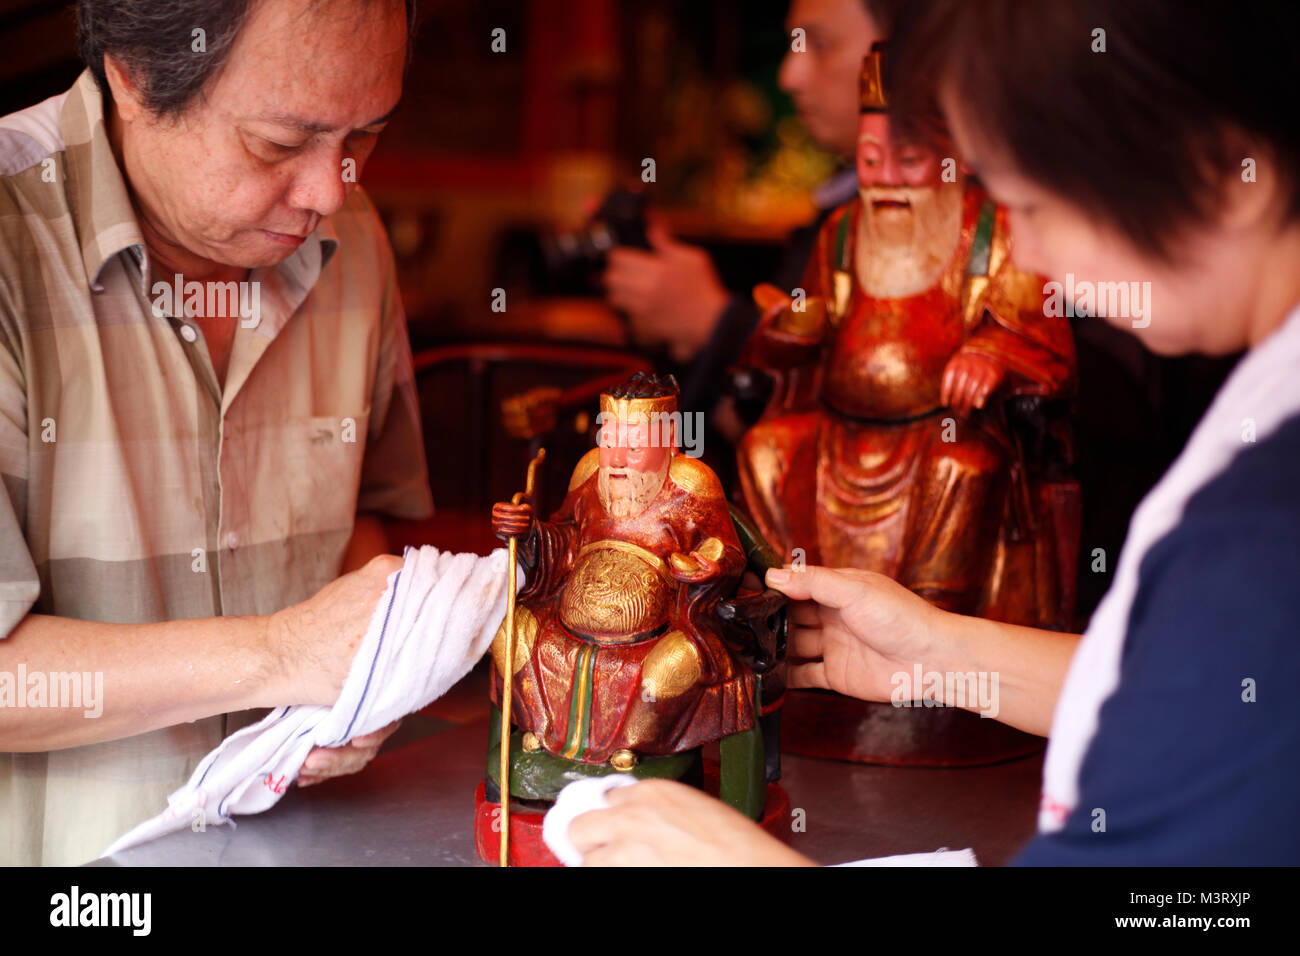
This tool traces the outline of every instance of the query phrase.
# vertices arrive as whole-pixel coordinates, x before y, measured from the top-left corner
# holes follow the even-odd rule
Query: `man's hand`
[[[1001,382],[1006,372],[1001,364],[985,356],[958,352],[947,363],[941,383],[940,401],[964,417],[969,415],[974,409],[983,408],[989,396]]]
[[[287,607],[269,617],[265,636],[275,665],[274,684],[279,705],[307,704],[329,706],[336,701],[386,585],[388,576],[402,567],[404,560],[394,555],[379,555],[358,570],[345,574],[328,584],[306,601]]]
[[[331,748],[317,747],[310,751],[301,769],[297,782],[298,787],[310,786],[332,777],[341,776],[357,772],[376,756],[383,743],[402,724],[400,719],[379,730],[363,736],[357,737],[340,747]]]
[[[674,359],[679,362],[690,361],[707,342],[730,297],[720,280],[709,255],[703,249],[674,240],[662,226],[652,222],[646,229],[651,251],[619,246],[610,251],[603,279],[609,302],[629,315],[637,341],[649,345],[667,343]]]
[[[812,866],[816,863],[798,854],[732,808],[690,786],[667,780],[647,780],[632,786],[616,788],[607,793],[609,808],[583,814],[570,823],[569,836],[577,849],[584,854],[584,866]]]

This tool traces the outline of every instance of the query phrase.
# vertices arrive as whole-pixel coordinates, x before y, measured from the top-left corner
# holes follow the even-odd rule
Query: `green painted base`
[[[661,757],[644,757],[631,771],[619,771],[606,764],[587,764],[558,757],[545,751],[525,752],[522,745],[523,731],[515,730],[511,735],[510,758],[510,791],[512,799],[553,801],[564,786],[576,780],[616,773],[626,773],[638,779],[683,779],[700,766],[700,753],[698,749],[684,753]],[[494,705],[491,710],[487,767],[487,777],[499,788],[501,713]]]
[[[525,752],[522,745],[523,732],[515,729],[510,736],[510,794],[512,799],[553,802],[565,785],[576,780],[624,772],[639,779],[701,780],[702,755],[699,748],[680,754],[658,757],[643,757],[631,771],[619,771],[606,764],[586,764],[555,756],[545,751]],[[719,799],[752,819],[762,818],[766,796],[765,752],[761,730],[756,728],[720,740]],[[488,779],[499,789],[501,711],[492,705],[490,715],[489,742],[486,762]]]

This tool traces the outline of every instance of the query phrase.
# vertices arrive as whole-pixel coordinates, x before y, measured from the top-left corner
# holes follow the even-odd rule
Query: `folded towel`
[[[391,574],[337,702],[332,706],[291,706],[278,708],[260,722],[232,734],[200,763],[188,783],[169,797],[167,809],[119,838],[104,852],[106,856],[180,829],[232,822],[233,815],[262,812],[277,803],[314,747],[336,747],[379,729],[437,699],[461,679],[486,652],[507,610],[507,551],[499,548],[486,558],[470,553],[455,554],[427,546],[405,549],[403,567]],[[518,587],[524,584],[523,569],[519,569]]]

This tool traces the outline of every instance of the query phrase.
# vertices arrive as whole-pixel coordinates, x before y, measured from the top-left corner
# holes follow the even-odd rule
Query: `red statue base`
[[[535,811],[513,811],[510,815],[510,837],[509,854],[511,866],[537,867],[562,865],[545,844],[542,835],[544,813]],[[481,859],[488,863],[497,864],[500,857],[499,804],[485,800],[485,786],[481,781],[475,792],[475,818],[474,826],[476,849]],[[778,783],[768,783],[764,815],[758,822],[763,829],[780,839],[789,833],[790,801],[785,791]],[[716,794],[717,784],[717,767],[705,762],[705,786]]]
[[[790,689],[784,699],[781,733],[781,751],[808,757],[892,766],[927,767],[975,767],[1020,758],[1041,751],[1046,739],[1018,731],[996,720],[953,707],[896,707],[891,704],[869,702],[828,692]]]

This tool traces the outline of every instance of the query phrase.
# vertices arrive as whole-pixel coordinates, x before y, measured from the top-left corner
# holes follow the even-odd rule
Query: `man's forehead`
[[[356,0],[291,0],[287,3],[255,3],[241,28],[219,82],[228,113],[314,133],[377,125],[391,116],[400,97],[406,54],[405,10],[403,3]]]

